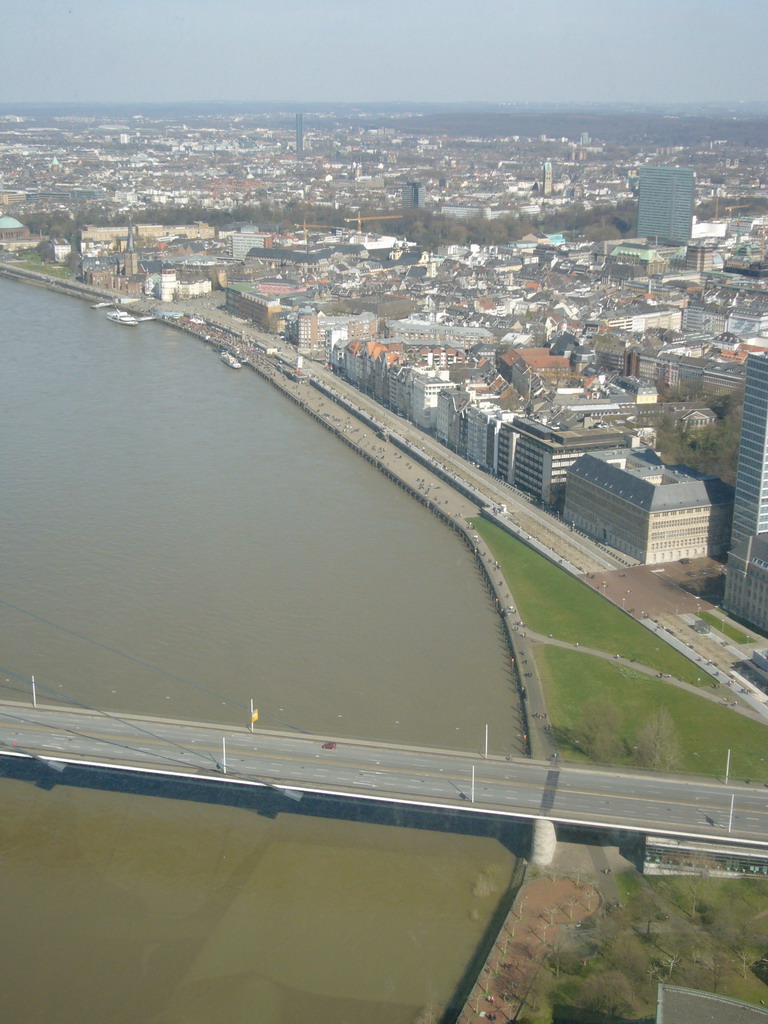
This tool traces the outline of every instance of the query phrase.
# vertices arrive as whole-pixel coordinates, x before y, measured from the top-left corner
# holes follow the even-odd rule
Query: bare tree
[[[570,895],[565,902],[565,907],[567,915],[570,920],[573,920],[573,914],[575,906],[580,902],[578,897],[574,895]]]
[[[554,925],[554,920],[555,916],[559,911],[560,907],[556,905],[552,905],[545,908],[543,912],[549,917],[549,923]]]
[[[690,915],[694,918],[701,900],[709,888],[709,874],[715,863],[714,859],[703,854],[694,856],[691,867],[691,873],[684,876],[684,887],[691,899],[691,906]]]
[[[581,718],[581,727],[578,738],[585,751],[595,760],[607,763],[616,762],[624,752],[624,745],[620,733],[622,722],[622,715],[618,707],[610,702],[592,700],[584,705]]]
[[[724,954],[717,950],[713,950],[708,959],[708,968],[711,976],[713,992],[717,993],[724,973],[727,966],[727,960]]]
[[[667,981],[671,978],[673,971],[678,967],[681,962],[681,956],[675,952],[666,954],[663,959],[663,963],[667,970]]]
[[[755,962],[756,958],[753,949],[746,947],[742,947],[734,951],[735,958],[741,970],[742,976],[745,980],[747,977],[747,972]]]
[[[662,910],[662,906],[656,894],[649,885],[644,885],[635,898],[635,907],[639,917],[645,926],[645,938],[650,939],[650,928],[653,923],[663,918],[664,914]]]
[[[578,1004],[586,1008],[603,1014],[621,1017],[625,1017],[631,1014],[635,1001],[632,987],[628,980],[622,973],[615,971],[607,971],[591,975],[586,979],[577,996]]]
[[[672,717],[664,707],[656,711],[643,723],[636,737],[637,758],[641,765],[649,768],[667,770],[677,767],[681,758],[679,741]]]
[[[569,939],[562,931],[555,938],[550,947],[547,957],[547,963],[553,972],[556,978],[559,978],[561,969],[566,953],[566,949]]]

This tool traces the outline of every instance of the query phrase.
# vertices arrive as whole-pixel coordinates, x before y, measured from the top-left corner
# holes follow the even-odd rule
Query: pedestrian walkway
[[[597,913],[604,901],[596,886],[583,879],[553,876],[533,879],[522,886],[506,918],[456,1024],[470,1024],[480,1019],[501,1022],[516,1020],[526,1005],[535,1010],[535,984],[537,976],[562,940],[561,935],[576,935],[582,922]]]

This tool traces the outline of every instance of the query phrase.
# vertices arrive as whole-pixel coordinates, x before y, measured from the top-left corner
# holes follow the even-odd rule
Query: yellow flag
[[[258,721],[259,717],[259,713],[258,709],[254,709],[251,716],[251,722],[255,722]]]

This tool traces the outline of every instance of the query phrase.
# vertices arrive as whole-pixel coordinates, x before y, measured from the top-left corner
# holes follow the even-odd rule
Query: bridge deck
[[[126,770],[212,778],[232,784],[275,786],[282,789],[495,814],[653,833],[768,846],[768,790],[759,784],[676,776],[490,756],[353,741],[339,741],[334,749],[323,749],[323,737],[319,737],[188,722],[45,707],[0,702],[0,752],[16,756],[34,755],[50,762],[88,763]]]

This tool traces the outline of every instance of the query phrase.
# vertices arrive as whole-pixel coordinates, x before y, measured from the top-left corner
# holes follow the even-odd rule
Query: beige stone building
[[[170,236],[192,239],[211,239],[215,237],[215,228],[203,222],[196,222],[192,224],[177,225],[133,224],[133,231],[136,243],[140,247],[150,246],[159,239]],[[85,252],[93,248],[104,248],[122,250],[127,247],[129,225],[94,226],[86,226],[81,231],[81,251]]]
[[[675,561],[685,557],[719,556],[728,549],[733,508],[733,489],[718,478],[701,474],[684,466],[667,466],[651,451],[616,449],[582,455],[568,471],[563,519],[597,540],[625,553],[640,563],[653,564]]]

